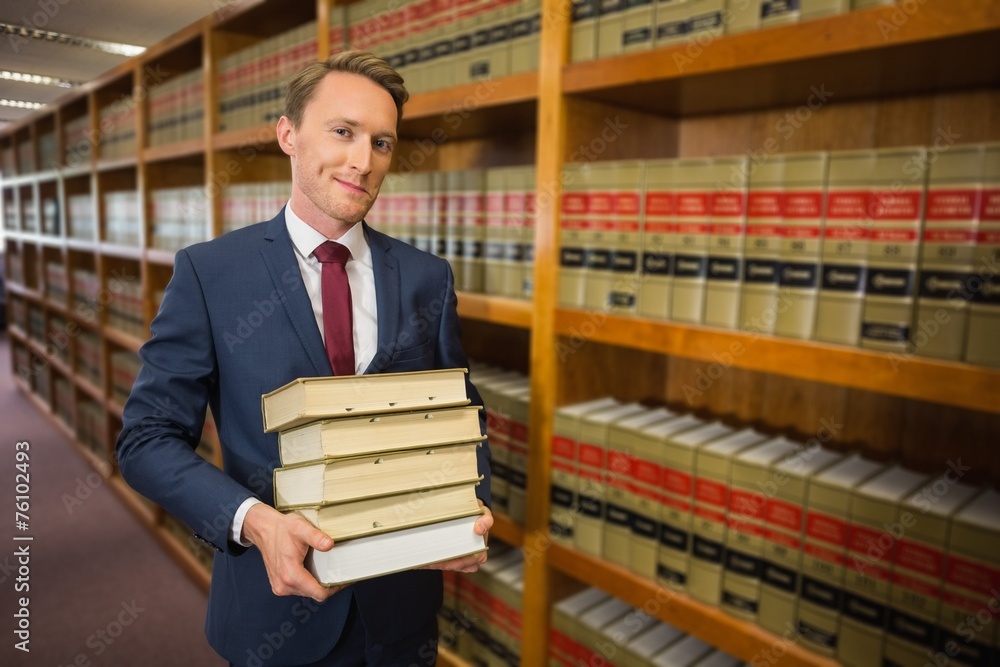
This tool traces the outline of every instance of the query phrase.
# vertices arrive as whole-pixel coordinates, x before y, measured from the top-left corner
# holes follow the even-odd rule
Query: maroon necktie
[[[323,321],[327,353],[334,375],[355,375],[355,360],[353,336],[353,317],[351,292],[345,264],[351,257],[350,251],[346,246],[330,241],[326,241],[314,250],[314,255],[322,264],[322,299]]]

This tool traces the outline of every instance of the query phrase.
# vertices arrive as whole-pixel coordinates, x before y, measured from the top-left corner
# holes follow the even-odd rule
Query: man
[[[397,140],[396,129],[407,95],[400,76],[382,60],[363,52],[347,52],[307,66],[290,81],[285,114],[277,124],[278,144],[291,160],[293,179],[290,203],[273,219],[177,252],[173,276],[140,356],[143,365],[125,409],[117,450],[121,472],[129,484],[193,528],[200,537],[216,547],[206,630],[210,644],[227,660],[236,665],[434,665],[436,653],[436,614],[442,596],[440,572],[425,568],[356,583],[341,589],[322,587],[302,565],[308,549],[334,549],[333,540],[296,515],[281,514],[273,508],[272,470],[278,465],[276,434],[263,434],[259,396],[298,377],[330,375],[338,364],[347,373],[380,373],[467,366],[460,343],[452,274],[446,262],[368,228],[362,220],[377,197]],[[212,408],[223,450],[224,472],[195,454],[207,407]],[[319,257],[331,249],[344,253],[350,295],[334,302]],[[435,568],[474,572],[486,557],[481,554],[438,564]],[[482,446],[478,466],[485,479],[476,490],[482,504],[489,504],[489,453]],[[474,529],[484,535],[493,522],[488,508]],[[468,384],[469,397],[482,404],[474,386]]]

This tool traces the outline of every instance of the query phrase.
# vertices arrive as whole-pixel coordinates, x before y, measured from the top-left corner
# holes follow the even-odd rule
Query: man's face
[[[379,85],[362,76],[348,73],[336,72],[325,75],[305,108],[299,125],[295,128],[284,116],[278,124],[279,145],[292,157],[293,186],[292,205],[297,214],[314,226],[333,224],[343,230],[362,220],[373,204],[389,167],[396,140],[397,111],[391,95]]]

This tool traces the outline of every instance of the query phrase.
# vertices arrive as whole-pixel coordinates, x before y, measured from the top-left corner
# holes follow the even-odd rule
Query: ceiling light
[[[42,108],[44,105],[40,103],[17,100],[13,100],[0,98],[0,106],[33,110]]]
[[[3,79],[32,84],[53,86],[65,88],[72,88],[78,86],[78,83],[62,79],[46,76],[0,70],[0,79]]]
[[[0,31],[25,39],[30,37],[35,39],[61,42],[102,51],[116,55],[127,57],[138,55],[146,51],[145,47],[101,40],[96,40],[78,36],[43,30],[36,28],[9,24],[0,22]],[[14,49],[17,50],[16,38],[12,38]]]

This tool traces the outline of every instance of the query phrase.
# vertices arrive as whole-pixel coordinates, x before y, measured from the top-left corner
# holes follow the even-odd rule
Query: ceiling
[[[171,0],[167,2],[124,0],[4,0],[0,5],[0,22],[15,26],[66,34],[76,37],[148,47],[218,9],[226,0]],[[125,56],[115,55],[93,48],[4,33],[0,33],[0,70],[65,79],[77,83],[89,82],[126,60]],[[45,104],[52,102],[71,92],[68,88],[27,83],[0,78],[0,98]],[[0,131],[30,114],[32,110],[0,105]]]

